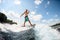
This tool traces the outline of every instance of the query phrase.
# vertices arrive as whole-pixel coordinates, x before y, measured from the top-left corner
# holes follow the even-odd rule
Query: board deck
[[[31,25],[33,26],[27,25],[25,26],[27,27],[35,27],[36,24]],[[24,27],[23,25],[22,27]]]

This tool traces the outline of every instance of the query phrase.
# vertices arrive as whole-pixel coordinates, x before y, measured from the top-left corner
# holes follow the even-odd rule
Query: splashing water
[[[54,29],[53,29],[47,25],[41,24],[37,24],[39,25],[36,25],[35,29],[34,27],[36,37],[34,38],[37,40],[60,40],[60,35],[58,31]]]
[[[14,25],[6,24],[1,24],[0,22],[0,29],[2,29],[2,31],[7,32],[9,32],[5,29],[7,29],[13,32],[18,32],[30,29],[30,28],[25,27],[21,27],[21,25],[17,24],[19,25],[13,24]]]
[[[36,24],[36,27],[34,28],[35,32],[35,39],[38,40],[60,40],[60,34],[57,30],[53,29],[47,25],[45,24]],[[29,29],[30,28],[25,28],[27,27],[23,28],[16,25],[3,24],[0,24],[0,29],[1,27],[3,31],[7,30],[3,28],[6,28],[12,31],[17,32]]]

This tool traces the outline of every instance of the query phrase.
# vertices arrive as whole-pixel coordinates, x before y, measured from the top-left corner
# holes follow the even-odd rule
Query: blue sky
[[[9,11],[11,13],[11,10],[14,13],[18,15],[22,14],[25,11],[25,9],[28,9],[30,12],[33,18],[30,19],[35,22],[40,22],[41,19],[44,22],[48,20],[49,21],[49,20],[52,20],[53,21],[57,19],[57,21],[60,20],[60,0],[0,0],[0,10],[2,12],[4,10],[6,12],[6,14],[8,13],[9,14]],[[15,19],[15,16],[14,19],[12,18],[13,20]],[[35,19],[37,19],[36,21]],[[35,18],[36,15],[36,18]],[[34,20],[33,19],[34,18]],[[8,16],[9,17],[9,16]],[[31,17],[31,16],[30,17]],[[35,21],[34,21],[35,20]]]

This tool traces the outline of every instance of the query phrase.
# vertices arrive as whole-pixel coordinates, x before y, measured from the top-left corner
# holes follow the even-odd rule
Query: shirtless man
[[[28,16],[29,12],[27,9],[25,11],[21,16],[25,15],[24,27],[25,27],[25,23],[28,21],[32,27],[32,25],[30,21]]]

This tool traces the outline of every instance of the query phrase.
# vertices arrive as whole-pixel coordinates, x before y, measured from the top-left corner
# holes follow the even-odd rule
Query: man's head
[[[26,8],[26,13],[28,11]]]

